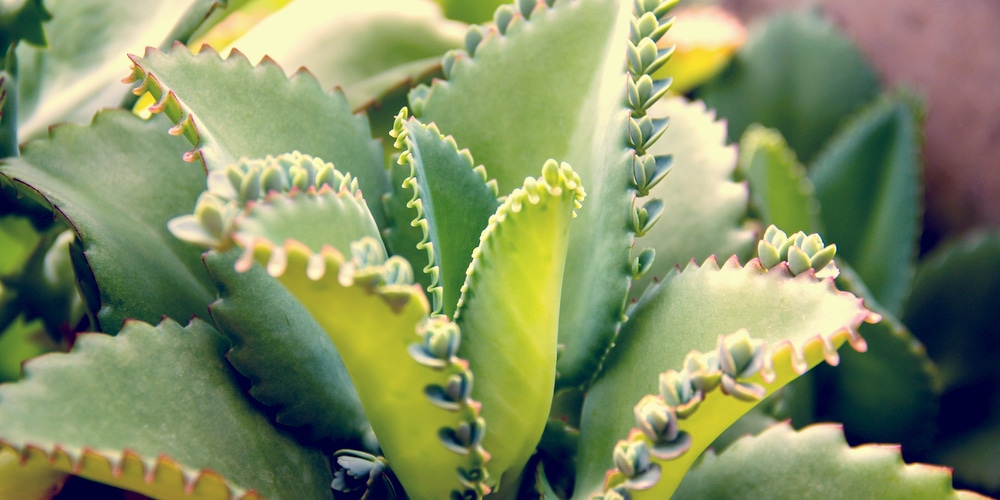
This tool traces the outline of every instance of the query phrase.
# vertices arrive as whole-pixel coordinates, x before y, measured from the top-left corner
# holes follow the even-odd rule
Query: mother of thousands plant
[[[60,276],[75,274],[90,329],[101,333],[79,335],[70,353],[44,355],[26,363],[22,380],[0,386],[0,497],[45,499],[73,474],[153,497],[242,498],[318,498],[347,495],[387,498],[571,497],[576,498],[691,498],[819,496],[931,498],[956,497],[947,469],[902,463],[898,449],[881,446],[848,447],[836,425],[794,430],[785,422],[723,448],[716,440],[759,403],[819,363],[837,364],[841,345],[866,350],[857,327],[880,320],[856,296],[836,289],[835,247],[815,235],[769,227],[758,242],[746,220],[747,185],[733,180],[736,149],[725,145],[726,128],[701,104],[666,95],[671,81],[652,77],[672,53],[656,44],[671,27],[672,0],[522,0],[499,7],[489,25],[470,27],[456,49],[428,64],[412,53],[380,78],[358,78],[357,93],[326,92],[307,71],[288,76],[268,57],[255,66],[236,51],[225,58],[207,47],[196,54],[179,44],[134,55],[127,82],[156,100],[148,120],[121,110],[101,110],[88,126],[62,125],[0,164],[0,179],[15,212],[41,207],[73,231],[2,288],[4,302],[29,310],[43,291],[58,296]],[[191,35],[208,7],[193,1],[173,33]],[[442,77],[427,84],[411,84],[438,71]]]

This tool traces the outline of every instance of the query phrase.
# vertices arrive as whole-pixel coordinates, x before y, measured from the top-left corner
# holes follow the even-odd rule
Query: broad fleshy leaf
[[[253,383],[248,393],[260,402],[276,409],[275,420],[280,424],[295,427],[304,427],[310,440],[331,440],[340,447],[352,446],[371,431],[354,386],[339,354],[323,330],[300,303],[258,264],[242,274],[234,271],[235,255],[210,252],[205,257],[205,263],[219,291],[219,299],[210,305],[211,314],[222,333],[230,340],[232,347],[226,356],[230,363]]]
[[[820,230],[820,206],[815,197],[815,190],[802,165],[798,162],[794,153],[777,130],[751,124],[740,140],[740,171],[749,183],[752,205],[764,225],[773,224],[790,234],[798,231],[815,232]]]
[[[465,377],[467,362],[446,354],[435,369],[424,364],[410,352],[415,347],[423,350],[418,328],[427,328],[431,336],[442,327],[428,318],[430,304],[418,286],[407,283],[409,265],[396,259],[385,260],[384,250],[372,236],[352,245],[350,261],[331,246],[316,254],[300,243],[290,241],[279,247],[263,240],[244,250],[256,255],[256,261],[270,264],[267,268],[310,312],[334,343],[348,370],[381,448],[408,495],[415,498],[438,498],[463,489],[458,470],[482,467],[448,446],[441,436],[445,429],[454,429],[476,417],[469,405],[439,406],[427,391],[432,387],[448,387],[450,377]],[[280,267],[273,265],[276,252],[282,254]],[[237,267],[249,267],[250,261]],[[481,439],[481,429],[474,433]],[[431,342],[425,334],[423,342]]]
[[[571,164],[588,190],[588,207],[579,212],[580,220],[571,236],[561,304],[559,342],[567,346],[559,360],[559,386],[578,386],[589,382],[618,329],[631,275],[630,251],[635,233],[654,223],[657,204],[638,206],[633,166],[663,130],[664,122],[645,115],[645,109],[662,96],[666,86],[654,83],[647,75],[663,64],[670,53],[656,50],[655,42],[665,30],[666,12],[674,2],[648,2],[642,5],[614,0],[564,1],[524,2],[501,6],[495,14],[495,28],[471,27],[465,51],[454,51],[445,57],[443,67],[448,80],[415,89],[410,95],[411,111],[426,124],[432,122],[469,150],[497,181],[501,195],[520,185],[541,164],[550,159]],[[650,35],[630,39],[631,22],[642,13],[633,13],[633,7],[649,6]],[[629,87],[644,78],[644,93],[629,102]]]
[[[737,164],[736,147],[726,145],[726,123],[716,120],[714,112],[707,110],[703,102],[690,102],[682,97],[661,100],[651,108],[650,113],[669,118],[669,125],[662,138],[649,150],[653,153],[672,156],[673,164],[665,178],[650,191],[651,195],[664,200],[663,217],[647,234],[636,241],[637,247],[647,246],[655,250],[655,260],[643,279],[634,281],[629,295],[636,300],[653,279],[664,276],[676,266],[683,266],[693,259],[701,261],[714,254],[723,260],[734,254],[744,258],[750,254],[755,240],[754,232],[744,227],[749,193],[746,184],[732,180]]]
[[[17,47],[20,135],[22,139],[42,137],[49,126],[62,121],[86,122],[94,112],[103,107],[117,107],[128,94],[127,89],[117,84],[128,53],[141,51],[146,47],[172,43],[176,37],[191,34],[191,23],[198,23],[216,7],[217,2],[206,0],[153,0],[139,3],[128,0],[97,1],[87,0],[45,0],[45,8],[52,13],[53,19],[45,24],[47,47],[40,48],[22,44]],[[36,0],[28,0],[30,4],[41,3]]]
[[[352,115],[345,98],[340,92],[326,93],[311,75],[299,71],[289,79],[277,64],[266,58],[255,67],[240,53],[234,52],[225,60],[212,50],[203,50],[195,56],[183,45],[175,45],[168,53],[149,48],[143,57],[132,56],[133,70],[127,81],[140,83],[134,93],[149,91],[158,101],[152,110],[165,113],[176,125],[170,132],[185,136],[195,148],[184,156],[190,161],[200,157],[211,175],[242,158],[260,158],[298,151],[334,164],[339,171],[356,176],[368,199],[377,200],[388,190],[388,177],[384,169],[381,146],[371,138],[366,117]],[[377,222],[383,223],[382,204],[372,203],[369,207]]]
[[[704,85],[697,95],[729,122],[729,140],[736,143],[751,122],[778,129],[803,161],[810,162],[826,141],[838,128],[845,115],[876,96],[879,87],[876,74],[853,45],[816,11],[777,14],[752,30],[746,43],[729,66],[715,79]]]
[[[129,322],[117,338],[99,334],[82,335],[70,354],[49,354],[26,364],[26,376],[21,382],[0,386],[0,448],[12,449],[32,465],[48,459],[50,467],[151,496],[170,497],[186,494],[202,495],[206,498],[265,497],[328,498],[331,478],[327,461],[319,451],[306,448],[274,428],[269,420],[248,402],[223,354],[229,345],[209,325],[196,319],[186,328],[168,319],[156,327],[140,322]]]
[[[436,126],[422,124],[415,119],[406,120],[402,114],[394,129],[398,145],[405,145],[406,149],[399,159],[399,163],[408,165],[412,172],[402,185],[413,193],[408,205],[418,211],[411,224],[419,226],[424,234],[417,247],[427,252],[429,261],[434,262],[425,272],[431,273],[432,285],[427,291],[433,296],[434,309],[450,317],[454,314],[474,251],[479,244],[481,234],[500,205],[497,197],[496,184],[487,184],[485,168],[476,167],[467,150],[459,151],[453,139],[441,135]]]
[[[910,288],[914,273],[921,227],[923,186],[920,154],[923,116],[922,105],[915,96],[902,92],[886,96],[854,117],[817,157],[810,170],[817,197],[821,204],[825,238],[838,244],[838,254],[852,265],[879,302],[890,312],[899,315]]]
[[[898,446],[866,445],[852,448],[847,445],[840,426],[828,424],[811,426],[798,431],[783,422],[758,435],[745,437],[720,454],[709,453],[689,473],[673,498],[684,499],[712,499],[811,497],[834,499],[877,498],[934,499],[983,498],[976,494],[952,489],[950,469],[937,466],[903,463]]]
[[[658,374],[669,369],[680,370],[690,349],[709,353],[720,337],[746,328],[752,338],[764,340],[765,355],[774,365],[774,379],[753,375],[769,394],[823,360],[834,363],[839,359],[835,349],[848,340],[859,350],[865,345],[855,331],[862,321],[876,321],[878,316],[864,308],[858,297],[836,290],[831,280],[817,280],[811,271],[793,277],[784,263],[765,271],[755,258],[742,267],[734,257],[721,267],[711,258],[700,266],[693,263],[664,277],[660,284],[650,289],[629,313],[629,319],[607,359],[601,375],[589,392],[584,403],[576,495],[584,495],[599,490],[606,469],[611,466],[612,449],[616,440],[624,438],[635,424],[631,409],[644,395],[657,393]],[[667,462],[653,492],[662,497],[672,492],[689,466],[718,435],[759,401],[748,402],[714,391],[707,395],[694,416],[681,422],[680,428],[692,436],[691,449],[675,460]]]
[[[167,230],[167,221],[190,210],[206,182],[202,169],[179,160],[184,146],[161,132],[167,122],[158,118],[146,122],[125,111],[107,111],[97,114],[90,126],[67,125],[54,128],[48,140],[29,143],[20,158],[8,159],[0,167],[0,182],[13,184],[23,193],[41,201],[69,223],[77,235],[80,252],[76,253],[74,263],[87,305],[96,318],[100,330],[110,333],[118,332],[127,317],[154,323],[164,316],[190,318],[193,314],[208,319],[207,305],[214,299],[214,289],[201,262],[200,250],[174,238]]]
[[[473,253],[455,318],[463,333],[459,354],[469,362],[477,377],[472,396],[483,404],[483,415],[489,426],[484,445],[492,455],[491,468],[494,474],[511,474],[516,477],[534,452],[545,425],[552,401],[556,361],[560,298],[570,226],[574,211],[585,195],[580,179],[568,165],[549,161],[543,166],[541,177],[525,179],[524,186],[510,193],[482,232],[479,245]]]
[[[266,55],[288,70],[304,67],[326,88],[341,87],[352,109],[381,98],[387,92],[404,82],[418,80],[440,66],[440,58],[446,51],[462,47],[466,28],[464,24],[445,19],[438,7],[428,0],[378,0],[362,2],[330,2],[326,0],[296,0],[262,21],[231,44],[251,60],[260,60]]]

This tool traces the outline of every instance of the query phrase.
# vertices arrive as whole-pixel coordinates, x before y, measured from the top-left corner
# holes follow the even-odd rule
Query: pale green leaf
[[[516,477],[534,452],[545,425],[553,397],[559,320],[559,302],[574,204],[582,200],[584,192],[574,171],[565,164],[560,167],[550,161],[543,168],[543,176],[525,180],[524,186],[512,192],[491,218],[473,255],[455,317],[463,333],[459,355],[468,360],[477,377],[472,396],[483,404],[483,415],[489,425],[484,445],[492,455],[490,466],[494,474],[512,474]]]
[[[862,498],[897,499],[926,499],[979,498],[975,493],[952,490],[950,470],[942,467],[904,463],[897,446],[869,445],[852,448],[847,445],[840,427],[836,425],[815,425],[796,432],[788,424],[779,424],[757,436],[748,436],[735,443],[720,455],[707,454],[683,481],[674,498],[682,499],[797,498],[851,499]]]
[[[673,164],[665,178],[651,190],[650,195],[664,200],[664,215],[650,231],[635,242],[637,247],[649,247],[655,249],[655,260],[644,278],[634,282],[629,295],[638,299],[654,277],[662,277],[676,266],[684,266],[693,259],[700,262],[712,255],[723,261],[734,254],[746,258],[755,242],[754,232],[744,227],[748,200],[747,185],[733,180],[737,158],[736,147],[726,145],[726,124],[715,119],[714,112],[708,111],[703,102],[690,102],[682,97],[661,100],[653,106],[650,113],[669,118],[669,125],[663,136],[650,150],[653,154],[673,156]]]

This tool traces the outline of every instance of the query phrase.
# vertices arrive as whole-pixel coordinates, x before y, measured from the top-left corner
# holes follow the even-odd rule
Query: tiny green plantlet
[[[207,46],[196,54],[180,43],[132,54],[127,82],[136,96],[149,93],[155,101],[146,120],[124,110],[101,110],[88,125],[57,125],[46,139],[29,142],[0,164],[0,184],[20,209],[54,214],[72,232],[45,234],[63,253],[33,267],[76,276],[82,300],[67,302],[57,318],[80,317],[94,330],[70,340],[73,349],[28,360],[21,380],[0,386],[0,498],[49,498],[71,474],[157,498],[669,498],[792,497],[837,490],[849,497],[947,498],[958,495],[945,468],[905,464],[896,448],[849,446],[833,424],[798,429],[779,422],[722,447],[720,436],[819,363],[838,364],[843,346],[866,351],[858,328],[881,320],[858,296],[838,289],[837,247],[813,231],[784,232],[772,224],[758,237],[748,221],[749,183],[736,181],[737,151],[726,143],[726,129],[703,104],[668,95],[670,80],[654,77],[672,53],[656,44],[670,28],[675,0],[520,0],[497,7],[491,23],[471,26],[453,49],[429,63],[416,54],[384,73],[393,85],[353,83],[358,95],[325,90],[307,70],[288,75],[269,57],[255,65],[236,50],[225,58]],[[29,265],[20,281],[1,281],[0,303],[32,304]],[[188,35],[198,30],[190,19],[212,19],[198,1],[178,21]],[[51,297],[78,297],[49,285]]]

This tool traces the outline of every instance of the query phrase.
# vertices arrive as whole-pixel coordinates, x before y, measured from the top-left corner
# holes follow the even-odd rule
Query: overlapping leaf
[[[296,427],[304,427],[310,440],[330,439],[342,446],[355,445],[370,430],[354,386],[338,353],[323,330],[297,300],[258,264],[242,274],[234,271],[234,257],[213,252],[206,256],[205,261],[221,297],[210,306],[213,319],[233,345],[226,357],[233,366],[253,382],[249,394],[265,405],[277,407],[276,420],[279,424]]]
[[[637,246],[648,246],[655,250],[655,259],[645,278],[633,283],[630,297],[638,298],[654,277],[662,277],[676,266],[684,266],[693,259],[701,261],[713,254],[724,260],[732,255],[747,257],[755,240],[753,232],[743,227],[746,216],[748,195],[746,183],[733,182],[737,157],[735,147],[726,145],[726,124],[717,120],[702,102],[691,102],[678,97],[663,100],[654,105],[650,112],[669,118],[669,125],[663,136],[650,150],[655,154],[670,154],[673,158],[673,165],[666,178],[651,190],[651,195],[664,200],[663,217],[647,234],[636,241]]]
[[[982,498],[973,493],[953,490],[949,469],[934,466],[904,464],[897,446],[869,445],[852,448],[847,445],[840,427],[835,425],[815,425],[796,432],[787,424],[779,424],[757,436],[748,436],[737,442],[720,455],[707,454],[682,483],[674,498],[687,499],[715,498],[719,499],[799,497],[803,495],[833,499],[878,498],[935,499]]]
[[[819,230],[820,205],[815,198],[815,190],[803,166],[799,164],[794,153],[777,130],[751,125],[740,140],[740,169],[750,185],[751,200],[759,218],[766,225],[773,224],[790,234],[797,231],[814,232]]]
[[[459,354],[469,362],[477,377],[473,393],[475,399],[483,403],[483,415],[489,426],[484,445],[492,455],[491,468],[495,474],[508,473],[516,477],[534,452],[545,425],[553,397],[559,322],[559,302],[571,221],[575,208],[585,196],[579,178],[568,165],[558,166],[552,161],[545,163],[540,177],[526,179],[523,187],[513,191],[490,219],[474,252],[455,317],[463,333]]]
[[[130,80],[140,83],[136,90],[149,91],[160,101],[156,110],[164,112],[177,125],[172,132],[183,135],[195,146],[187,158],[201,157],[210,172],[217,172],[241,158],[260,158],[298,151],[334,164],[340,171],[354,175],[368,199],[377,201],[388,189],[388,177],[384,169],[381,146],[371,138],[366,118],[352,114],[345,98],[338,92],[326,93],[311,75],[300,72],[287,79],[282,69],[267,58],[255,67],[237,51],[224,60],[211,50],[204,50],[195,56],[185,47],[177,44],[168,53],[150,48],[143,57],[131,56],[134,64]],[[369,207],[378,223],[384,222],[381,204],[372,202]]]
[[[52,13],[53,19],[45,25],[47,47],[42,48],[21,44],[16,51],[18,66],[20,136],[24,139],[44,136],[47,127],[62,121],[85,122],[100,108],[118,106],[127,94],[127,89],[115,83],[120,79],[126,54],[141,51],[147,46],[157,46],[170,43],[179,37],[180,41],[216,7],[217,2],[209,0],[155,1],[138,3],[127,0],[100,1],[80,0],[45,0],[45,8]],[[41,4],[36,0],[29,0],[27,4]]]
[[[467,37],[467,52],[454,53],[445,59],[446,82],[437,82],[430,88],[419,88],[410,94],[411,108],[422,121],[436,123],[442,133],[451,135],[477,159],[497,181],[501,195],[520,185],[525,177],[535,175],[534,169],[550,158],[569,163],[579,174],[590,198],[571,237],[560,312],[560,342],[567,346],[559,360],[560,385],[587,384],[617,330],[630,278],[630,251],[634,234],[628,226],[635,197],[632,185],[632,161],[635,151],[628,145],[630,112],[626,86],[632,2],[605,0],[563,2],[520,2],[497,10],[495,28],[474,28]]]
[[[825,142],[838,128],[845,114],[874,98],[878,90],[878,81],[874,71],[855,47],[817,12],[780,13],[752,30],[746,43],[728,68],[696,94],[729,121],[729,141],[736,142],[751,123],[758,123],[778,129],[803,161],[810,162]]]
[[[382,97],[386,92],[404,82],[418,80],[440,66],[440,58],[446,51],[462,46],[465,30],[464,24],[446,20],[436,6],[428,1],[400,0],[385,0],[331,3],[325,0],[296,0],[261,22],[231,45],[256,61],[268,55],[289,71],[304,66],[327,88],[338,86],[342,88],[352,109]],[[286,36],[293,31],[296,36]]]
[[[772,351],[778,378],[767,386],[769,393],[825,358],[833,362],[838,358],[834,348],[853,336],[860,322],[876,318],[852,295],[837,291],[831,281],[817,281],[811,272],[792,277],[783,264],[765,272],[754,259],[744,268],[733,258],[720,268],[712,258],[700,266],[694,264],[665,276],[659,285],[649,290],[630,313],[630,317],[606,362],[601,376],[588,393],[584,406],[576,494],[585,495],[600,488],[616,440],[624,438],[634,424],[631,409],[643,395],[657,393],[657,375],[668,369],[680,369],[690,349],[708,352],[715,346],[719,335],[728,335],[745,327],[753,338],[763,339]],[[711,401],[707,398],[695,416],[684,422],[693,439],[692,449],[670,464],[669,475],[661,478],[655,491],[662,496],[673,490],[685,470],[720,433],[753,405],[713,391],[716,408],[706,407]]]
[[[427,126],[414,119],[404,121],[402,117],[398,123],[397,142],[405,142],[406,150],[399,160],[411,168],[410,176],[403,183],[403,187],[412,191],[412,199],[407,203],[418,210],[412,223],[420,226],[425,234],[417,246],[427,251],[434,264],[427,270],[432,274],[433,284],[430,290],[434,295],[434,308],[449,316],[454,314],[473,252],[480,242],[480,235],[499,206],[495,185],[486,184],[486,171],[481,167],[474,169],[474,163],[467,151],[460,151],[452,139],[442,136],[434,125]]]
[[[183,145],[161,132],[167,123],[159,118],[146,122],[124,111],[108,111],[97,115],[89,127],[69,125],[54,128],[50,139],[27,144],[21,158],[9,159],[0,168],[0,182],[13,183],[23,192],[42,201],[67,220],[77,234],[82,252],[74,266],[83,286],[86,301],[101,330],[110,333],[118,332],[126,317],[155,323],[164,315],[180,318],[208,317],[206,306],[214,299],[214,289],[201,262],[200,250],[176,239],[166,230],[167,220],[191,210],[197,196],[204,188],[204,172],[197,166],[180,161]]]
[[[327,498],[331,479],[328,462],[319,451],[306,448],[274,428],[269,420],[249,403],[223,355],[229,345],[207,324],[195,319],[186,329],[168,319],[156,327],[140,322],[129,322],[118,337],[95,334],[81,336],[73,353],[46,355],[28,364],[24,381],[0,386],[0,448],[15,449],[33,467],[46,462],[55,470],[77,474],[152,496],[168,497],[194,493],[205,498],[266,497]]]
[[[904,92],[884,97],[855,116],[816,159],[809,172],[823,210],[824,237],[838,245],[838,254],[852,265],[879,302],[892,313],[899,315],[912,283],[921,226],[923,189],[921,175],[922,108],[917,98]]]

